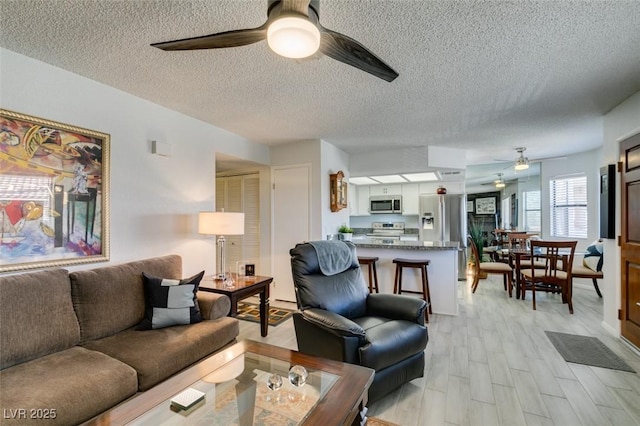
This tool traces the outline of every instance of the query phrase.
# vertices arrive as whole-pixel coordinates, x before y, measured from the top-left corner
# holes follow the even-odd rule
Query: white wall
[[[620,151],[619,146],[621,141],[635,134],[640,132],[640,92],[638,92],[604,116],[604,147],[600,167],[610,164],[616,164],[619,160]],[[621,290],[620,285],[621,281],[620,264],[621,255],[615,239],[605,239],[604,244],[604,262],[603,266],[604,278],[600,287],[604,296],[604,315],[603,326],[616,335],[620,335],[620,324],[617,312],[621,305]],[[616,235],[620,235],[621,231],[620,215],[621,209],[620,197],[619,174],[617,174],[616,195]]]
[[[348,182],[349,172],[349,155],[333,145],[321,140],[321,162],[319,179],[321,184],[321,215],[322,229],[320,237],[322,240],[329,234],[336,234],[341,224],[350,224],[349,207],[345,208],[337,212],[332,212],[330,208],[330,180],[329,175],[341,171],[345,174],[345,178]],[[351,202],[347,192],[347,205]]]
[[[110,205],[111,264],[173,253],[183,256],[184,276],[204,269],[211,274],[215,269],[215,239],[197,235],[197,211],[214,209],[215,173],[215,152],[222,152],[243,159],[263,164],[269,164],[269,151],[267,147],[252,143],[236,135],[91,80],[4,49],[0,49],[0,101],[3,108],[26,114],[111,134]],[[151,139],[171,144],[172,157],[162,157],[151,154]],[[96,263],[68,269],[83,269],[106,265],[106,263]]]

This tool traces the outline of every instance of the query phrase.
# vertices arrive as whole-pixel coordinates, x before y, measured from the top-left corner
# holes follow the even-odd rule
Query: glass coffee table
[[[373,370],[359,366],[315,357],[254,341],[242,341],[215,354],[144,393],[129,400],[95,419],[93,424],[176,425],[205,424],[210,425],[260,425],[361,424],[365,418],[368,389],[373,379]],[[187,388],[204,393],[204,398],[187,409],[179,409],[170,401]],[[293,374],[290,381],[289,374],[293,366],[302,366],[308,374],[304,383],[296,383],[301,375]]]

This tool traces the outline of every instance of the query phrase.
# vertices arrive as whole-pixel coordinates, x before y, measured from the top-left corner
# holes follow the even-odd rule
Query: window
[[[587,182],[586,175],[573,176],[557,178],[550,181],[551,231],[551,236],[558,237],[583,238],[587,238]]]
[[[535,190],[531,191],[526,191],[523,193],[524,225],[524,231],[541,232],[541,198],[539,190]]]

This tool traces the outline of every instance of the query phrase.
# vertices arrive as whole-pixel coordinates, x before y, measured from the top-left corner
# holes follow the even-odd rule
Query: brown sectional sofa
[[[2,412],[2,424],[79,424],[109,409],[138,392],[145,391],[174,374],[234,341],[239,333],[238,320],[226,316],[230,308],[230,300],[225,296],[204,292],[197,294],[203,321],[199,323],[138,332],[134,327],[143,319],[145,303],[141,272],[160,277],[182,279],[182,260],[177,254],[71,273],[58,269],[0,277],[0,408]]]

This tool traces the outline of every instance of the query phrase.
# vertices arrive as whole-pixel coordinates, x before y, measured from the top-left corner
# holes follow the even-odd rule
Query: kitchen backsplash
[[[409,233],[408,230],[413,228],[418,229],[419,225],[418,221],[419,217],[415,215],[380,214],[369,216],[350,216],[350,228],[365,228],[369,229],[372,227],[371,222],[405,222],[405,233]]]
[[[354,232],[354,235],[367,234],[371,233],[373,232],[373,228],[366,228],[354,227],[352,224],[351,226]],[[419,232],[418,228],[405,228],[404,232],[406,233],[404,234],[414,234],[418,236]]]

